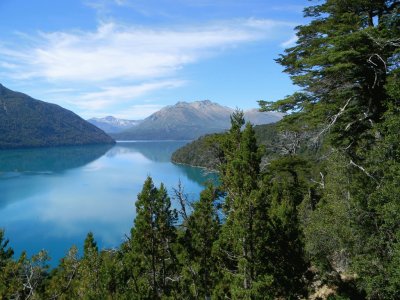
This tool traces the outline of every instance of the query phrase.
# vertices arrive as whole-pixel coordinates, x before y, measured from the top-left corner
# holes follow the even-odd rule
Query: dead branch
[[[375,88],[376,85],[378,80],[378,75],[377,68],[379,67],[378,64],[372,61],[373,58],[376,57],[382,62],[385,68],[385,74],[387,71],[387,65],[383,58],[380,55],[376,53],[374,53],[368,58],[367,62],[371,64],[373,66],[374,72],[374,83],[372,87],[373,88]]]
[[[296,153],[300,146],[301,137],[301,133],[292,131],[284,130],[286,131],[281,132],[280,135],[281,136],[280,140],[282,141],[279,146],[281,151],[280,151],[282,155],[296,154]]]
[[[356,167],[369,177],[375,181],[377,184],[378,182],[378,180],[373,176],[363,167],[357,164],[352,160],[350,160],[350,165],[352,165]]]
[[[315,139],[316,140],[317,140],[326,132],[335,124],[337,120],[345,111],[350,102],[353,98],[354,97],[350,97],[346,102],[344,106],[340,108],[339,112],[335,115],[331,117],[332,121],[319,133]]]
[[[319,180],[319,182],[313,179],[311,179],[312,182],[320,185],[322,188],[323,190],[325,187],[325,185],[324,176],[322,172],[320,172],[321,180],[320,182]]]
[[[181,208],[179,211],[179,213],[182,217],[184,221],[187,221],[188,219],[187,207],[188,203],[190,205],[187,194],[184,193],[184,189],[181,181],[179,180],[177,188],[173,188],[173,191],[175,195],[174,198],[176,198],[178,200],[181,207]]]

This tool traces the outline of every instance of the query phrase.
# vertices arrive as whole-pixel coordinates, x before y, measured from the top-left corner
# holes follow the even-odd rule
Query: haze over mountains
[[[60,146],[74,145],[101,144],[114,143],[113,139],[100,129],[84,120],[76,114],[57,105],[34,99],[29,96],[22,93],[13,91],[0,84],[0,149],[12,148],[35,147]]]
[[[119,133],[109,132],[116,140],[192,140],[206,134],[220,132],[224,131],[230,128],[230,116],[234,110],[230,108],[207,100],[201,101],[189,102],[179,102],[174,105],[165,107],[151,115],[138,124]],[[282,118],[282,114],[278,113],[260,112],[256,109],[245,111],[245,119],[255,125],[272,123],[278,121]]]

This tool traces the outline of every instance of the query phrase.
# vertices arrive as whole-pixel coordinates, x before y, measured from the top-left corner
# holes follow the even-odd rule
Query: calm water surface
[[[193,200],[197,198],[205,181],[216,176],[204,174],[201,169],[171,164],[170,157],[173,151],[186,143],[185,142],[134,142],[118,143],[114,146],[98,146],[68,147],[45,149],[32,149],[0,151],[0,228],[4,228],[12,246],[18,256],[24,248],[30,256],[42,249],[48,250],[54,266],[73,244],[81,248],[87,232],[93,231],[100,248],[117,247],[123,240],[125,234],[129,234],[135,215],[135,201],[144,181],[149,174],[158,186],[162,181],[172,195],[172,189],[181,181],[188,196]]]

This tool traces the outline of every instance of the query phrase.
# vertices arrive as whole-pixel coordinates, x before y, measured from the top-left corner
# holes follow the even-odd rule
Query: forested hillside
[[[95,144],[113,144],[114,140],[97,127],[87,122],[74,113],[57,105],[34,99],[24,94],[10,90],[0,84],[0,149],[35,147],[42,147]]]
[[[295,46],[286,50],[278,61],[302,90],[278,102],[259,101],[262,109],[289,113],[276,129],[283,138],[280,151],[261,168],[264,151],[257,142],[255,130],[250,124],[245,124],[242,112],[237,110],[232,116],[230,130],[218,140],[218,150],[220,186],[207,185],[196,203],[189,203],[179,187],[174,196],[178,209],[174,209],[164,186],[155,187],[151,178],[147,179],[136,201],[136,216],[131,232],[117,249],[99,251],[92,232],[86,237],[82,258],[74,246],[53,271],[46,269],[46,252],[41,252],[30,260],[24,255],[16,259],[2,232],[0,238],[0,294],[3,298],[100,299],[104,298],[127,299],[400,299],[400,99],[400,5],[399,1],[341,0],[325,0],[309,8],[304,12],[311,20],[309,24],[298,27],[298,40]],[[301,150],[304,144],[318,156],[305,156]]]
[[[172,162],[180,164],[186,164],[192,166],[202,167],[211,170],[217,171],[223,161],[223,151],[222,146],[223,140],[227,137],[228,133],[217,133],[203,136],[196,140],[185,145],[173,153],[171,158]],[[268,124],[262,125],[254,126],[255,135],[257,140],[257,144],[264,149],[263,156],[265,162],[277,156],[282,149],[280,149],[283,144],[283,137],[280,136],[276,124]]]

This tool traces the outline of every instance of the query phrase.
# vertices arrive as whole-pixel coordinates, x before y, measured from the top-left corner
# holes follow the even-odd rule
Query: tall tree
[[[305,160],[294,155],[287,155],[272,161],[264,175],[263,180],[262,190],[268,206],[266,219],[268,220],[268,225],[265,231],[265,237],[264,248],[260,249],[263,256],[264,266],[263,264],[264,272],[273,275],[273,282],[270,289],[275,297],[282,297],[287,299],[300,297],[306,295],[304,275],[308,267],[308,263],[305,256],[303,240],[304,241],[299,218],[299,207],[308,193],[309,189],[308,178],[309,166]]]
[[[214,288],[219,279],[218,277],[216,261],[212,251],[215,242],[218,238],[221,224],[220,223],[219,213],[216,202],[220,196],[219,190],[210,183],[201,193],[199,201],[193,203],[193,212],[183,223],[181,227],[185,228],[182,230],[181,244],[184,249],[181,255],[181,263],[183,267],[181,272],[183,289],[183,298],[200,299],[210,299]]]
[[[308,126],[315,126],[321,128],[321,135],[329,131],[333,133],[331,141],[336,145],[344,146],[354,159],[356,150],[362,138],[375,123],[380,121],[389,104],[395,100],[388,95],[386,85],[389,78],[394,76],[399,62],[400,33],[399,2],[391,0],[327,0],[319,4],[305,9],[305,16],[314,19],[308,24],[297,27],[298,44],[288,50],[277,60],[291,77],[294,83],[301,87],[302,91],[294,94],[283,100],[276,102],[260,101],[262,108],[268,110],[295,111],[288,119],[304,119],[308,121]]]
[[[231,128],[224,143],[226,163],[222,165],[221,177],[222,187],[226,191],[225,204],[225,220],[217,246],[220,256],[220,263],[224,270],[224,279],[217,289],[218,293],[227,293],[236,298],[254,299],[262,295],[269,283],[269,276],[261,271],[260,267],[262,263],[257,251],[261,247],[262,239],[267,221],[265,217],[266,206],[263,198],[259,195],[260,166],[262,151],[257,145],[254,131],[252,125],[248,123],[242,132],[244,121],[242,111],[236,111],[231,118]]]
[[[173,244],[176,238],[176,230],[174,226],[177,216],[176,211],[171,208],[171,202],[163,183],[158,190],[154,185],[151,177],[147,177],[142,190],[138,195],[136,203],[136,217],[134,222],[134,226],[131,231],[131,249],[133,258],[133,263],[137,264],[134,269],[132,274],[135,285],[136,292],[142,297],[149,299],[157,299],[170,294],[173,286],[177,279],[175,271],[176,261],[175,255],[173,251]]]
[[[13,297],[13,295],[18,295],[22,287],[22,282],[19,274],[21,262],[21,259],[19,263],[12,260],[14,253],[13,249],[9,245],[9,240],[5,238],[4,234],[5,234],[4,230],[0,228],[0,298],[8,299]]]
[[[319,164],[321,173],[325,176],[320,183],[321,203],[314,204],[306,226],[307,248],[315,262],[327,265],[337,265],[338,255],[344,253],[346,273],[352,270],[359,276],[358,287],[365,290],[370,299],[394,299],[398,293],[398,277],[392,267],[398,259],[398,224],[396,216],[398,209],[398,192],[397,183],[399,164],[397,157],[397,116],[399,111],[400,21],[400,2],[393,0],[325,0],[305,10],[305,16],[313,18],[309,24],[297,27],[297,45],[288,49],[278,60],[292,79],[302,90],[276,103],[260,101],[262,109],[288,111],[292,113],[283,122],[305,129],[313,129],[317,132],[315,140],[323,140],[328,151],[327,155],[335,154],[328,162]],[[326,230],[330,227],[338,230]],[[336,218],[343,218],[339,223]],[[338,157],[336,162],[331,160]]]
[[[100,269],[101,261],[97,244],[95,240],[92,232],[89,232],[86,237],[84,241],[83,253],[83,257],[79,269],[79,284],[78,293],[79,297],[90,299],[94,299],[99,298],[102,292],[100,281]]]

